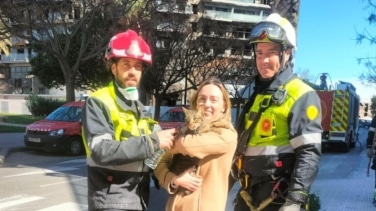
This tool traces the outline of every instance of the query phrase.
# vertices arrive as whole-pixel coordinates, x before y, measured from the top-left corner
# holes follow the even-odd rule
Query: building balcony
[[[218,3],[232,5],[244,6],[248,6],[264,8],[270,8],[270,6],[266,4],[270,1],[266,0],[202,0],[202,2],[207,2],[213,4]]]
[[[233,22],[255,23],[257,23],[265,19],[266,17],[262,14],[258,15],[244,14],[236,14],[228,12],[214,11],[207,11],[209,10],[205,11],[204,17],[207,18],[214,20],[224,21]]]
[[[175,4],[159,3],[158,8],[157,6],[157,11],[160,12],[169,12],[183,14],[193,14],[193,9],[192,5],[188,4]]]
[[[29,63],[31,58],[35,56],[34,54],[27,54],[29,53],[23,54],[17,54],[13,53],[8,56],[7,56],[3,54],[1,56],[0,63],[6,64],[17,63]]]

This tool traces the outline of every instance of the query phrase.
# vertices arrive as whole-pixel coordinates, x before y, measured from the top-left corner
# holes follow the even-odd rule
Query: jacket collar
[[[277,89],[285,84],[293,78],[296,76],[293,73],[292,68],[289,67],[283,71],[278,72],[270,84],[267,88],[263,90],[263,92],[276,91]]]

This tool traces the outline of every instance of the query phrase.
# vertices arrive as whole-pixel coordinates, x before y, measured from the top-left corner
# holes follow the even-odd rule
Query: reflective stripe
[[[95,146],[96,145],[100,143],[104,140],[112,140],[112,136],[109,134],[106,134],[102,135],[93,137],[92,141],[88,143],[90,144],[89,145],[90,149],[93,149]]]
[[[319,133],[313,133],[309,134],[303,134],[294,138],[290,140],[291,146],[292,144],[293,149],[295,149],[303,145],[308,144],[320,144],[321,142],[321,134]]]
[[[126,141],[130,137],[135,136],[148,135],[152,133],[153,126],[159,124],[155,120],[148,116],[141,115],[141,119],[137,119],[132,110],[124,109],[120,107],[116,102],[116,98],[115,89],[113,82],[110,82],[108,86],[97,91],[93,93],[90,97],[96,98],[100,101],[103,102],[110,112],[111,120],[110,120],[113,125],[114,129],[114,134],[112,135],[105,134],[100,136],[94,137],[90,144],[92,146],[87,146],[86,142],[90,142],[90,140],[85,140],[86,136],[83,134],[85,150],[88,157],[92,156],[91,155],[91,150],[93,147],[104,139],[119,141]],[[138,109],[142,112],[142,110],[138,105]]]
[[[268,155],[276,155],[280,153],[294,153],[293,149],[292,149],[291,145],[287,145],[283,146],[257,146],[247,147],[247,149],[245,153],[245,156],[251,156]]]
[[[149,170],[149,168],[145,166],[144,167],[143,161],[139,161],[121,165],[109,165],[103,166],[96,163],[94,161],[91,157],[87,157],[87,165],[89,165],[91,167],[98,167],[107,169],[111,170],[133,172],[148,172]]]
[[[369,131],[374,132],[376,131],[376,129],[372,127],[369,127]]]

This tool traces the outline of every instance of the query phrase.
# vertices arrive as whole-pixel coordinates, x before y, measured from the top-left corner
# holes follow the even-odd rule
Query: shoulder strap
[[[248,129],[247,130],[243,130],[240,135],[239,138],[237,149],[237,153],[240,154],[244,154],[246,150],[249,138],[258,121],[259,120],[262,113],[271,105],[270,98],[269,99],[267,102],[262,102],[262,104],[255,117],[252,123]],[[250,106],[246,106],[249,108],[243,108],[249,110]],[[240,120],[243,121],[245,120]],[[247,112],[246,110],[245,112]]]

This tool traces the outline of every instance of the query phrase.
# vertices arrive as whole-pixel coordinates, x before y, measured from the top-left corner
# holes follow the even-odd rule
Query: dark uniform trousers
[[[269,205],[265,207],[262,211],[278,211],[281,206],[285,203],[285,198],[287,195],[288,183],[284,180],[280,180],[270,180],[254,184],[249,188],[247,190],[250,195],[252,199],[252,204],[256,209],[260,204],[271,196],[273,191],[273,188],[277,188],[274,193],[281,195],[274,199]],[[242,197],[238,193],[234,201],[234,211],[250,211],[250,209]],[[276,187],[277,181],[282,181],[277,185]],[[301,211],[305,211],[305,209],[301,208]]]

